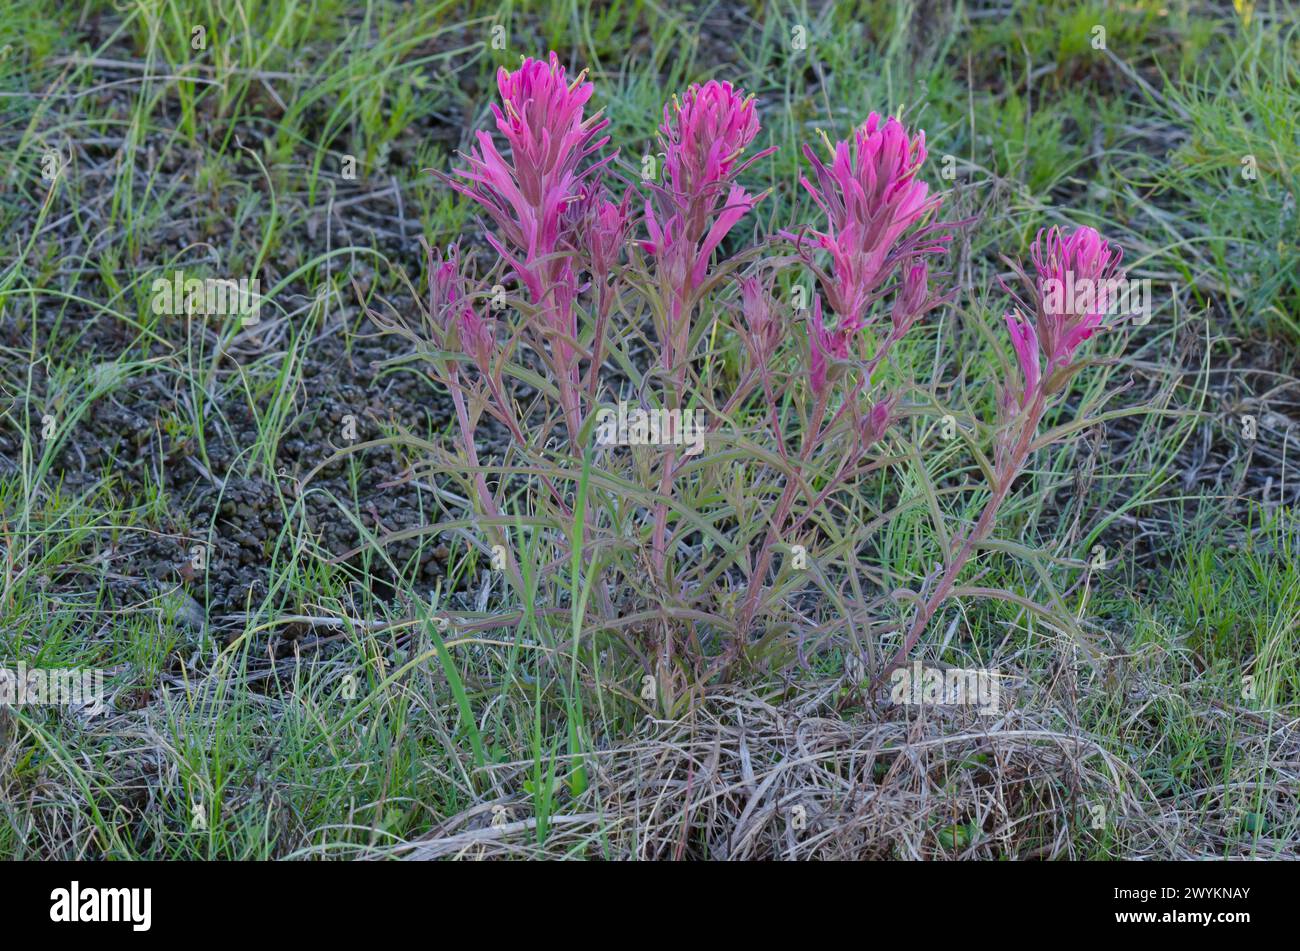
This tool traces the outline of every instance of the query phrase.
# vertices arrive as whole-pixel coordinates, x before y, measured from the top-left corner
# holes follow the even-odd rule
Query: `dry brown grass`
[[[1016,710],[985,718],[944,708],[909,708],[880,704],[849,717],[838,717],[827,702],[839,685],[823,684],[777,706],[748,693],[716,696],[679,722],[647,721],[644,737],[594,755],[592,788],[553,819],[545,847],[539,847],[529,807],[505,793],[448,818],[427,835],[374,854],[415,859],[576,856],[622,859],[1036,859],[1079,858],[1080,829],[1092,830],[1094,805],[1105,806],[1111,833],[1133,857],[1209,856],[1230,840],[1199,822],[1204,800],[1160,801],[1133,767],[1087,733],[1066,728],[1064,710]],[[1297,741],[1294,722],[1272,734],[1272,766],[1289,757],[1294,769]],[[498,790],[517,789],[531,763],[514,763],[494,769],[493,782]],[[1294,843],[1277,842],[1276,854],[1294,853]],[[1254,744],[1269,745],[1270,735],[1261,731]],[[951,830],[974,823],[975,835]]]

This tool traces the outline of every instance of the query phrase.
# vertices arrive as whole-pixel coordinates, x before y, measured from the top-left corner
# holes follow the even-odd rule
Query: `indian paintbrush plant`
[[[573,664],[626,682],[627,669],[603,669],[613,644],[623,645],[649,686],[636,695],[652,711],[670,713],[742,664],[784,666],[843,641],[845,627],[880,642],[892,631],[902,638],[888,664],[874,663],[879,678],[908,657],[975,552],[994,530],[999,508],[1032,454],[1057,435],[1038,435],[1044,416],[1081,368],[1080,345],[1103,326],[1104,294],[1083,309],[1050,307],[1045,283],[1068,274],[1104,283],[1118,274],[1119,253],[1091,229],[1041,234],[1032,251],[1035,271],[1007,318],[1020,376],[1001,385],[989,496],[975,525],[951,532],[952,546],[905,624],[890,617],[903,587],[892,571],[867,559],[865,541],[900,509],[881,506],[871,524],[842,525],[848,504],[889,483],[889,468],[919,452],[898,423],[932,411],[911,396],[923,390],[893,355],[905,337],[955,300],[942,266],[960,222],[941,216],[946,198],[924,182],[925,139],[896,117],[872,113],[846,139],[803,148],[809,173],[800,180],[816,219],[757,236],[752,213],[766,196],[741,181],[775,150],[761,147],[760,103],[725,81],[692,86],[665,106],[658,136],[663,175],[623,176],[585,72],[571,78],[555,54],[498,73],[499,103],[491,106],[499,139],[482,129],[454,172],[438,176],[481,211],[483,252],[452,244],[441,253],[425,244],[427,289],[415,294],[422,319],[369,311],[381,328],[409,336],[411,354],[451,396],[455,416],[452,447],[412,440],[427,456],[410,470],[460,478],[465,497],[433,531],[455,533],[490,553],[543,642],[555,645],[554,617],[572,623]],[[594,436],[617,404],[620,418],[657,422],[622,446]],[[703,419],[704,453],[685,451],[677,430],[686,412]]]
[[[1061,435],[1054,433],[1040,439],[1037,432],[1050,403],[1063,391],[1071,378],[1088,364],[1077,352],[1086,340],[1105,327],[1104,319],[1113,302],[1114,288],[1124,278],[1119,266],[1123,255],[1090,227],[1079,227],[1067,237],[1057,228],[1039,233],[1031,251],[1035,274],[1031,279],[1017,264],[1013,266],[1027,292],[1027,301],[1007,289],[1018,306],[1004,315],[1018,361],[1020,379],[1006,379],[998,391],[999,423],[989,497],[976,524],[961,537],[932,593],[919,607],[902,644],[879,677],[901,665],[918,642],[938,607],[950,594],[972,551],[992,533],[998,511],[1033,452],[1043,448]],[[1058,289],[1068,284],[1088,289],[1086,297],[1062,298]]]

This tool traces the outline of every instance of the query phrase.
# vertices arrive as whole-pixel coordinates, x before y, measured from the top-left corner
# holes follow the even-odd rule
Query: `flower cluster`
[[[664,150],[665,186],[652,186],[653,199],[645,202],[645,219],[649,240],[642,242],[643,248],[657,259],[669,287],[699,287],[707,272],[711,254],[736,224],[758,201],[734,181],[749,165],[774,151],[771,147],[742,162],[741,157],[761,129],[752,97],[745,97],[728,82],[711,81],[690,87],[683,97],[665,106],[659,139]]]
[[[946,236],[934,236],[934,228],[919,229],[903,241],[905,233],[941,204],[941,195],[929,196],[927,184],[917,176],[927,156],[923,131],[912,137],[898,119],[873,113],[855,132],[852,142],[841,141],[829,146],[832,160],[828,166],[809,145],[803,151],[813,170],[816,183],[803,176],[801,182],[828,220],[825,231],[810,230],[809,234],[831,257],[831,269],[818,275],[829,304],[846,331],[858,330],[868,322],[867,311],[890,274],[902,260],[942,250]]]
[[[1079,345],[1101,329],[1117,283],[1125,277],[1120,269],[1122,250],[1113,247],[1092,228],[1080,227],[1067,236],[1057,228],[1039,232],[1030,252],[1036,273],[1033,279],[1021,275],[1033,298],[1029,307],[1017,298],[1020,307],[1033,313],[1032,321],[1018,308],[1005,315],[1020,368],[1023,386],[1018,396],[1011,390],[1001,399],[1005,407],[1024,408],[1030,404],[1042,386],[1043,397],[1058,391],[1077,366],[1072,362]],[[1042,354],[1046,354],[1046,367],[1042,366]]]
[[[609,123],[597,113],[587,117],[583,111],[594,89],[583,73],[570,82],[556,55],[552,52],[548,62],[525,58],[518,71],[498,70],[498,86],[503,105],[492,104],[497,128],[510,146],[509,160],[498,151],[489,133],[479,130],[476,135],[477,145],[465,156],[466,167],[456,170],[457,179],[448,179],[451,186],[479,204],[494,222],[500,235],[488,238],[543,314],[560,358],[560,373],[567,373],[571,368],[576,328],[572,305],[577,292],[577,277],[568,249],[573,245],[574,217],[566,212],[615,155],[595,158],[609,138],[600,134]]]
[[[874,322],[870,308],[888,289],[889,278],[901,267],[903,271],[891,316],[893,328],[890,344],[902,336],[920,316],[940,302],[929,296],[929,272],[923,256],[943,250],[950,235],[937,233],[951,224],[921,224],[941,204],[941,196],[931,195],[918,173],[926,158],[923,131],[912,137],[899,120],[872,114],[855,132],[852,141],[827,142],[832,161],[826,165],[809,145],[803,148],[817,182],[804,177],[800,180],[826,218],[825,230],[811,229],[802,234],[784,233],[802,249],[809,243],[830,255],[829,270],[810,264],[836,320],[832,329],[827,326],[819,305],[815,305],[808,326],[811,384],[819,394],[826,384],[826,359],[847,357],[858,331]]]
[[[604,185],[597,182],[585,186],[577,199],[570,204],[565,216],[565,234],[570,238],[570,248],[586,265],[592,275],[598,279],[606,278],[615,268],[626,237],[629,224],[629,205],[632,193],[628,192],[619,204],[613,201]]]

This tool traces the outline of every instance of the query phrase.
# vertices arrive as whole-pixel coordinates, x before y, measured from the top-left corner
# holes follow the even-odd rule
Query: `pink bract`
[[[890,274],[902,259],[942,250],[948,236],[932,234],[939,225],[906,234],[942,202],[941,195],[929,196],[928,186],[916,176],[926,157],[923,131],[911,136],[899,120],[872,113],[854,134],[852,142],[840,141],[831,146],[831,164],[824,163],[809,145],[803,151],[813,170],[816,185],[805,176],[800,181],[827,218],[826,229],[807,232],[831,256],[831,269],[821,282],[828,302],[846,330],[855,330],[868,323],[866,312]],[[801,244],[801,237],[786,234]]]
[[[849,355],[850,335],[842,329],[829,330],[825,327],[820,297],[814,295],[814,305],[808,321],[808,331],[810,358],[809,371],[811,388],[814,395],[820,398],[824,395],[828,379],[828,360],[845,360]]]
[[[1049,373],[1069,363],[1077,347],[1102,327],[1103,318],[1111,303],[1112,283],[1124,277],[1119,269],[1123,251],[1113,247],[1093,228],[1082,226],[1066,237],[1058,227],[1039,232],[1030,252],[1037,272],[1038,304],[1038,335],[1049,358]]]
[[[1005,318],[1012,337],[1013,346],[1017,354],[1024,385],[1020,405],[1025,406],[1030,402],[1040,382],[1039,341],[1032,323],[1016,313],[1006,313]]]
[[[711,80],[703,85],[692,85],[681,99],[665,105],[660,134],[665,153],[665,186],[654,189],[659,202],[646,201],[645,214],[649,240],[642,243],[646,251],[656,256],[666,267],[670,284],[698,286],[705,278],[711,254],[741,218],[753,208],[757,200],[733,181],[752,162],[776,150],[767,148],[744,163],[739,159],[761,129],[753,101],[729,83]]]
[[[592,160],[609,139],[597,136],[609,125],[598,113],[586,117],[583,110],[594,89],[583,72],[570,82],[555,53],[545,62],[526,57],[517,71],[498,70],[498,84],[503,106],[492,105],[498,129],[511,147],[509,160],[498,152],[489,132],[476,132],[476,144],[465,157],[466,167],[455,171],[460,180],[449,180],[454,188],[481,205],[497,226],[500,236],[488,235],[489,240],[542,311],[544,322],[563,337],[574,338],[576,331],[571,304],[577,292],[577,279],[569,256],[571,216],[565,215],[569,205],[580,198],[584,187],[614,156]],[[572,362],[572,347],[566,343],[556,345],[565,365]]]

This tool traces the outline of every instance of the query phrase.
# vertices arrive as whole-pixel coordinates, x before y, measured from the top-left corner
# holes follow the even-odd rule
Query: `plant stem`
[[[774,520],[770,525],[749,583],[740,614],[739,636],[745,637],[756,612],[763,583],[774,556],[774,546],[782,531],[796,496],[800,482],[795,471],[788,479],[777,507]],[[818,434],[828,405],[829,393],[828,388],[818,399],[813,415],[804,431],[804,441],[799,457],[799,466],[807,461],[819,440],[811,434]]]
[[[480,502],[485,512],[494,519],[502,519],[501,514],[487,485],[484,474],[479,468],[479,463],[473,437],[473,430],[469,422],[457,375],[453,366],[450,378],[453,384],[450,389],[467,458],[471,467],[475,470],[474,479]],[[525,591],[522,577],[519,572],[503,529],[496,527],[489,528],[494,544],[501,545],[506,554],[506,565],[517,591]]]
[[[1017,443],[1001,471],[996,473],[997,483],[976,524],[964,539],[954,558],[950,561],[938,585],[919,610],[910,627],[902,645],[877,677],[872,689],[878,689],[890,673],[904,662],[921,637],[933,616],[952,590],[961,571],[977,544],[990,533],[995,523],[996,514],[1027,459],[1045,406],[1045,398],[1040,388],[1023,424]]]

